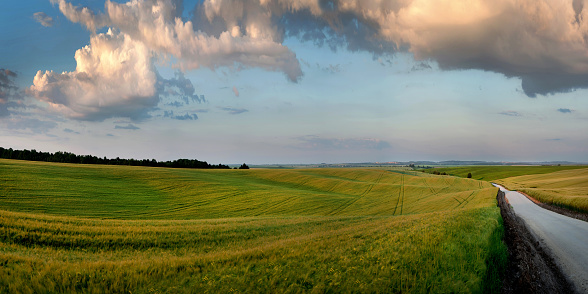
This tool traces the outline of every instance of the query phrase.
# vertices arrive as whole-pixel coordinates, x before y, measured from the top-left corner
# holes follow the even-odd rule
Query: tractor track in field
[[[354,204],[362,198],[368,195],[376,185],[380,183],[380,182],[383,177],[384,173],[382,172],[376,180],[366,188],[366,190],[356,198],[351,200],[346,204],[343,205],[338,209],[330,213],[332,214],[336,214],[348,208]]]
[[[454,208],[464,207],[470,202],[473,197],[472,197],[475,193],[477,191],[472,191],[467,197],[462,199],[462,201],[458,201],[460,200],[456,199],[460,197],[453,197],[459,204]]]
[[[401,176],[401,181],[398,198],[397,197],[397,201],[393,214],[395,216],[399,206],[400,203],[400,215],[402,214],[402,210],[404,194],[404,175]],[[401,202],[402,200],[402,204]]]

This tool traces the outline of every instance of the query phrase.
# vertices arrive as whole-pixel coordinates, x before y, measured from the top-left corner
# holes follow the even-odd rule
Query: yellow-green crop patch
[[[473,179],[488,181],[493,181],[504,178],[524,175],[543,174],[565,170],[586,168],[586,166],[462,166],[458,167],[452,167],[429,169],[424,171],[429,173],[435,171],[447,173],[445,174],[466,178],[469,172],[471,173]]]
[[[565,170],[551,173],[520,176],[516,177],[511,177],[499,180],[496,182],[504,185],[510,189],[518,190],[524,192],[529,195],[544,203],[551,204],[578,211],[588,213],[588,168],[583,169]]]
[[[376,169],[198,170],[62,164],[0,160],[0,292],[118,292],[122,293],[173,292],[414,292],[478,292],[499,287],[498,273],[505,260],[500,213],[495,204],[496,189],[486,182],[450,177]]]

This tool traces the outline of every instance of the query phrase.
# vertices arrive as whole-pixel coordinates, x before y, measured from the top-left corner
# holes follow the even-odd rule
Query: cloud
[[[53,25],[54,21],[52,17],[49,16],[43,12],[37,12],[33,14],[33,18],[43,26],[48,27],[54,26]]]
[[[364,149],[381,150],[391,148],[391,146],[388,142],[379,139],[367,138],[325,138],[317,136],[303,136],[298,138],[297,139],[303,142],[298,146],[307,149],[327,149],[331,150],[348,149]]]
[[[206,102],[204,95],[198,96],[200,95],[195,94],[195,89],[191,81],[185,77],[185,75],[180,71],[176,71],[173,78],[166,80],[159,76],[160,85],[161,89],[160,90],[163,96],[167,97],[174,96],[178,97],[183,100],[185,104],[190,104],[190,102],[194,102],[199,103]]]
[[[13,130],[29,130],[37,134],[46,134],[50,130],[56,127],[58,123],[51,121],[45,121],[34,118],[20,117],[18,118],[11,118],[6,121],[6,128]]]
[[[164,104],[166,105],[176,107],[178,108],[184,106],[184,103],[178,101],[174,101],[172,102]]]
[[[239,97],[239,93],[238,89],[234,86],[233,86],[232,90],[235,96],[238,97]]]
[[[116,125],[115,128],[116,129],[135,130],[141,129],[140,128],[132,124],[128,124],[126,126]]]
[[[290,80],[295,82],[303,75],[295,54],[287,47],[254,28],[247,34],[242,34],[239,28],[235,25],[222,32],[217,36],[211,35],[194,26],[191,21],[184,22],[181,18],[182,1],[160,0],[154,0],[134,1],[121,4],[109,1],[105,2],[105,13],[97,14],[87,8],[76,7],[64,0],[52,0],[53,4],[58,2],[60,10],[70,21],[80,23],[93,32],[102,26],[115,27],[128,36],[150,48],[158,54],[174,56],[177,60],[176,66],[183,70],[196,69],[202,67],[213,69],[220,67],[241,68],[254,67],[274,71],[282,71]],[[205,6],[211,4],[206,2],[200,5]]]
[[[14,72],[10,70],[0,68],[0,118],[9,116],[15,108],[22,108],[26,107],[23,102],[23,97],[22,92],[16,84],[14,80],[18,75]]]
[[[63,131],[67,133],[77,134],[81,134],[80,133],[71,129],[67,128],[66,127]]]
[[[220,109],[225,111],[229,113],[230,114],[235,115],[240,114],[246,112],[248,112],[248,110],[243,108],[237,108],[223,107],[219,107]]]
[[[366,0],[332,1],[327,2],[313,1],[254,0],[242,1],[237,5],[232,1],[217,1],[207,0],[202,4],[203,8],[195,8],[194,19],[208,19],[211,31],[223,31],[237,24],[242,32],[253,31],[272,36],[274,40],[280,40],[287,36],[294,37],[336,50],[343,47],[351,51],[367,51],[376,55],[410,52],[420,61],[436,61],[442,70],[467,69],[478,69],[520,78],[523,91],[530,97],[588,87],[588,58],[586,54],[588,35],[588,10],[577,1],[542,0],[454,1],[450,0],[434,1],[412,1],[396,0],[388,1]]]
[[[441,70],[476,69],[500,73],[506,76],[519,78],[525,95],[532,97],[588,87],[588,11],[579,1],[541,0],[474,0],[470,1],[396,0],[342,0],[336,1],[300,0],[206,0],[197,3],[192,12],[193,18],[188,21],[182,18],[183,2],[176,0],[138,0],[121,3],[106,1],[104,13],[73,5],[63,0],[51,0],[70,21],[80,23],[93,32],[102,27],[114,28],[127,38],[148,48],[154,58],[176,61],[173,65],[184,71],[206,67],[213,70],[224,67],[236,70],[255,67],[284,73],[289,80],[296,82],[303,76],[300,63],[293,51],[282,43],[290,36],[320,46],[327,46],[333,50],[365,51],[377,56],[406,52],[412,53],[417,61],[436,62]]]
[[[566,114],[564,113],[571,113],[572,111],[571,109],[565,108],[561,108],[557,109],[558,112]]]
[[[164,113],[164,117],[170,118],[178,120],[197,120],[198,118],[199,117],[195,114],[191,114],[187,113],[183,115],[174,115],[174,112],[172,111],[165,111]]]
[[[90,45],[76,51],[75,58],[77,65],[76,70],[72,72],[57,73],[52,71],[38,71],[28,92],[40,100],[47,102],[51,110],[74,119],[96,121],[100,121],[110,117],[127,117],[138,120],[147,116],[147,112],[157,105],[159,101],[159,97],[156,85],[158,80],[152,61],[152,55],[150,51],[143,43],[135,41],[127,35],[109,29],[107,33],[93,35],[90,40]]]
[[[504,112],[500,112],[499,114],[507,116],[518,117],[522,116],[523,115],[516,111],[502,111]]]
[[[319,69],[327,73],[334,74],[342,71],[340,64],[338,64],[334,65],[330,64],[324,67],[317,63],[316,66]]]
[[[411,68],[411,72],[432,69],[431,65],[425,62],[418,62]]]

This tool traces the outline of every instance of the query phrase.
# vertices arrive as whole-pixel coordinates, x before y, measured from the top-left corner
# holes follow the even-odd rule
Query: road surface
[[[586,222],[565,216],[542,208],[531,201],[526,197],[520,193],[515,191],[510,191],[499,185],[493,184],[505,192],[505,196],[517,215],[524,220],[531,233],[540,241],[543,246],[548,248],[565,275],[572,281],[578,292],[583,293],[588,293],[588,222]]]

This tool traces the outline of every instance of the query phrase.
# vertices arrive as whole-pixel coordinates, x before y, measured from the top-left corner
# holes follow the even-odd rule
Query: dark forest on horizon
[[[104,157],[103,158],[91,155],[78,155],[69,152],[59,151],[54,153],[46,152],[39,152],[34,149],[30,150],[15,150],[11,148],[6,149],[0,146],[0,158],[22,160],[66,163],[89,164],[118,165],[141,166],[179,168],[219,169],[231,169],[228,165],[219,164],[215,165],[210,164],[205,161],[201,161],[193,159],[179,159],[171,161],[158,161],[154,159],[126,159],[117,157],[112,159]]]

